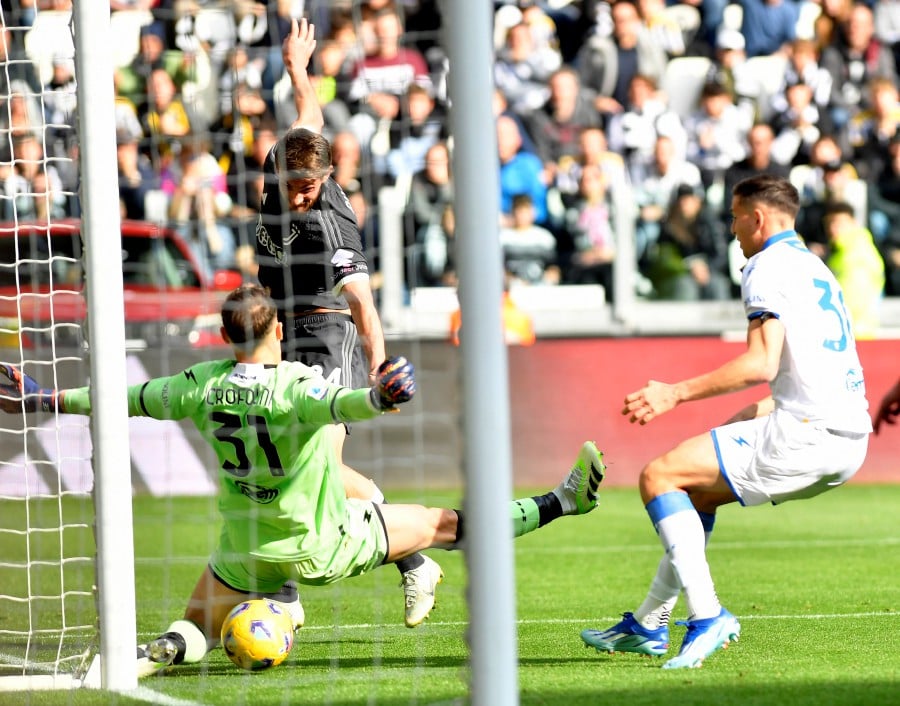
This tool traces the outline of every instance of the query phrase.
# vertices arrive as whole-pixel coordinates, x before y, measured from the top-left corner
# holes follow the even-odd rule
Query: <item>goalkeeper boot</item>
[[[173,663],[178,652],[178,646],[175,641],[164,636],[137,647],[137,674],[138,678],[150,676],[161,672]]]
[[[605,467],[602,454],[593,442],[588,441],[584,443],[575,462],[566,478],[553,492],[559,500],[565,515],[585,514],[593,510],[598,504],[597,490],[604,477]]]
[[[288,580],[277,593],[260,594],[272,600],[284,608],[289,614],[292,620],[294,632],[303,627],[305,620],[305,613],[301,603],[296,582]]]
[[[736,618],[723,607],[717,617],[690,621],[677,624],[686,624],[687,630],[683,643],[678,655],[663,664],[663,669],[696,668],[701,666],[705,658],[721,648],[725,648],[732,641],[737,641],[740,634],[740,625]]]
[[[405,599],[405,623],[407,627],[413,628],[422,623],[428,616],[435,604],[435,593],[436,587],[443,579],[443,571],[437,563],[428,557],[423,555],[424,562],[417,568],[404,572],[400,584],[404,591]]]
[[[599,651],[611,653],[618,652],[630,652],[654,656],[661,656],[667,652],[669,645],[669,632],[667,626],[661,626],[655,629],[647,629],[635,620],[631,612],[625,612],[623,616],[623,620],[607,630],[586,629],[582,631],[581,638],[587,647],[593,647]]]

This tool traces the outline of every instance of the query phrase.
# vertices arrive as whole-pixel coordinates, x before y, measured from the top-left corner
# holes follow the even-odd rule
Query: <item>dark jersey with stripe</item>
[[[324,182],[319,197],[311,209],[304,213],[290,211],[282,196],[277,177],[273,149],[266,158],[264,169],[265,180],[260,215],[256,231],[256,250],[259,267],[258,278],[261,284],[269,288],[283,321],[284,312],[298,313],[319,308],[342,310],[347,308],[347,303],[340,291],[345,280],[368,276],[368,264],[364,255],[361,237],[355,215],[341,187],[331,177]]]

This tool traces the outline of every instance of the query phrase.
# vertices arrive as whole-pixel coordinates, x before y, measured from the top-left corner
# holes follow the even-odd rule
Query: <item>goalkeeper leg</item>
[[[222,582],[207,567],[196,584],[183,618],[172,623],[165,633],[143,645],[137,646],[138,678],[160,673],[172,665],[197,663],[201,661],[209,651],[218,645],[223,622],[233,607],[253,595],[233,589]],[[280,591],[278,595],[285,596]]]

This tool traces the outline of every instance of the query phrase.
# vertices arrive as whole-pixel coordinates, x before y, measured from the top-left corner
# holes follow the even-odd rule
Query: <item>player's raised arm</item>
[[[292,84],[295,105],[298,115],[291,128],[306,128],[320,134],[324,126],[324,116],[314,87],[309,77],[308,66],[316,47],[315,32],[315,25],[304,18],[299,20],[292,19],[290,31],[283,42],[282,49],[284,63]]]

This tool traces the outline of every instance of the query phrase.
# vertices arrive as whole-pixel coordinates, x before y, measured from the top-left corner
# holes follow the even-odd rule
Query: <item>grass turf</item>
[[[578,634],[584,627],[607,627],[642,600],[661,550],[635,490],[613,489],[602,492],[600,509],[583,518],[565,518],[515,542],[520,703],[532,705],[621,703],[636,706],[664,703],[816,706],[864,704],[900,704],[898,550],[900,546],[900,486],[849,485],[809,501],[753,509],[722,507],[708,553],[720,600],[742,623],[741,641],[712,656],[700,670],[662,671],[662,660],[626,654],[606,655],[584,648]],[[456,704],[468,701],[465,561],[461,552],[430,551],[447,575],[438,592],[438,606],[425,626],[411,631],[402,626],[402,595],[393,566],[328,588],[304,588],[301,594],[308,619],[285,665],[255,675],[238,671],[218,649],[201,664],[181,666],[160,677],[141,680],[139,691],[129,696],[86,691],[1,695],[3,704],[169,704],[290,705],[323,704]],[[219,528],[210,499],[135,499],[136,563],[139,637],[153,637],[179,616]],[[431,504],[459,506],[460,497],[449,494],[410,498],[392,491],[392,500],[422,500]],[[673,626],[671,656],[676,653],[685,628]],[[683,619],[683,601],[675,614]]]

